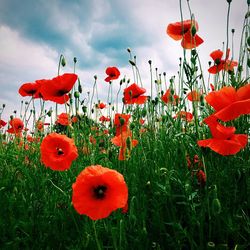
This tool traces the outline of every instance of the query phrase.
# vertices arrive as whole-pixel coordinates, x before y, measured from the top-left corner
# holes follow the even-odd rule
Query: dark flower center
[[[27,94],[33,95],[38,91],[35,89],[31,89],[27,91],[26,90]]]
[[[101,185],[97,186],[97,187],[93,189],[94,195],[95,198],[98,199],[103,199],[105,197],[105,193],[107,189],[107,187],[103,185]]]
[[[58,96],[62,96],[66,94],[67,92],[68,94],[68,90],[65,90],[61,89],[57,91],[56,95]]]
[[[57,149],[57,153],[59,156],[64,154],[63,150],[60,148],[55,148]]]
[[[218,65],[222,62],[221,61],[218,57],[217,59],[214,60],[216,61],[214,61],[216,65]]]

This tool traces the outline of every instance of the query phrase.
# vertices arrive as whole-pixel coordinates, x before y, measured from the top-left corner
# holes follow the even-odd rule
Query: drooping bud
[[[64,56],[62,56],[61,63],[62,67],[65,67],[66,65],[66,61]]]
[[[132,66],[136,66],[135,62],[131,60],[129,60],[129,62]]]
[[[195,35],[197,31],[196,27],[193,25],[191,29],[191,32],[192,36],[196,36]]]
[[[80,96],[80,94],[77,90],[76,92],[75,90],[74,95],[75,98],[79,98]]]

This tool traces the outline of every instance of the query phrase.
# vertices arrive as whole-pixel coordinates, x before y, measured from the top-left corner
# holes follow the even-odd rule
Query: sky
[[[39,79],[51,79],[57,75],[58,60],[61,54],[65,56],[67,65],[60,73],[73,72],[73,57],[77,58],[76,72],[81,80],[83,87],[83,95],[92,89],[95,74],[98,78],[97,83],[100,99],[105,102],[107,97],[108,84],[104,81],[106,68],[110,66],[117,66],[121,73],[121,78],[125,76],[132,81],[133,76],[127,50],[128,46],[137,59],[137,64],[140,71],[144,87],[149,90],[150,76],[148,60],[152,60],[153,68],[157,67],[159,73],[166,72],[167,80],[178,73],[179,58],[184,54],[179,42],[176,42],[166,35],[166,28],[169,23],[180,21],[180,9],[178,0],[81,0],[35,0],[0,0],[0,108],[4,103],[6,107],[1,118],[7,120],[14,110],[19,111],[21,100],[29,101],[18,94],[19,87],[26,82],[33,82]],[[209,55],[213,50],[222,49],[222,43],[226,41],[226,17],[228,4],[226,0],[190,0],[191,9],[199,26],[198,34],[203,38],[204,43],[197,48],[202,62],[204,72],[207,72]],[[235,29],[234,44],[234,57],[237,61],[237,55],[244,18],[247,11],[247,0],[232,0],[229,27]],[[190,19],[187,2],[182,0],[183,19]],[[119,80],[114,85],[114,91],[119,88]]]

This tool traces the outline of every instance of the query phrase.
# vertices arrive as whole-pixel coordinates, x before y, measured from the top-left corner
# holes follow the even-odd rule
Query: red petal
[[[237,96],[236,94],[236,90],[232,87],[225,87],[218,91],[214,91],[208,94],[205,98],[208,103],[216,110],[214,111],[218,111],[226,107],[236,101]]]
[[[242,147],[240,143],[233,140],[223,140],[211,138],[212,139],[201,140],[197,142],[200,147],[208,147],[215,152],[224,156],[229,155],[233,155],[237,153],[241,150]]]
[[[217,59],[221,60],[223,55],[223,52],[220,50],[216,50],[214,51],[210,54],[210,58],[211,56],[214,61]]]
[[[250,99],[250,83],[248,83],[248,84],[242,87],[237,90],[237,100],[243,100]]]
[[[250,99],[247,100],[239,101],[227,106],[223,110],[222,108],[219,112],[215,113],[215,116],[219,119],[226,122],[237,118],[241,115],[246,114],[250,114]]]

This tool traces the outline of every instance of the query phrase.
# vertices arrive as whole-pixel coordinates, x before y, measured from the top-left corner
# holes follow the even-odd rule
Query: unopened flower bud
[[[197,32],[196,27],[193,25],[191,29],[191,32],[192,36],[195,36],[196,32]]]
[[[77,64],[77,58],[75,56],[73,60],[75,64],[76,62]]]
[[[124,125],[125,121],[125,119],[121,117],[119,117],[119,119],[121,126]]]
[[[132,66],[136,66],[135,62],[131,60],[129,60],[129,62]]]
[[[77,90],[76,92],[75,90],[74,95],[75,98],[79,98],[80,96],[80,94]]]
[[[64,57],[64,55],[61,60],[61,63],[62,67],[66,66],[66,61]]]
[[[132,52],[131,51],[131,49],[129,48],[127,48],[128,53]]]

